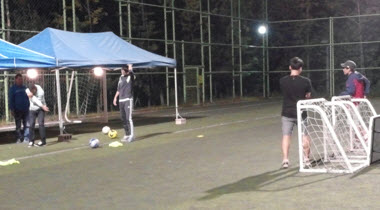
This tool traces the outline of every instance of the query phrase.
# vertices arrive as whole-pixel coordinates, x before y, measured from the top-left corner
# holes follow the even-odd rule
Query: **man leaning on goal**
[[[367,98],[365,97],[369,94],[370,86],[370,81],[363,75],[355,70],[356,66],[355,62],[351,60],[348,60],[343,63],[340,65],[342,66],[344,75],[348,76],[346,83],[346,90],[339,94],[342,95],[349,95],[354,98]]]
[[[289,70],[290,68],[290,75],[285,76],[280,79],[280,84],[281,90],[283,94],[282,114],[282,131],[283,135],[282,140],[282,149],[283,155],[282,168],[289,168],[289,159],[288,155],[292,132],[295,125],[297,125],[297,103],[299,100],[308,99],[311,97],[311,81],[307,78],[299,75],[302,73],[303,61],[299,57],[295,57],[290,60]],[[310,139],[305,133],[303,136],[303,144],[305,159],[308,160],[308,156],[310,152]],[[304,113],[302,117],[305,121],[306,117],[306,113]]]

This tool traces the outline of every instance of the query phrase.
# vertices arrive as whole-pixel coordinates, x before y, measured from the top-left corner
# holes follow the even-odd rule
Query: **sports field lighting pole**
[[[266,67],[265,58],[265,36],[267,32],[267,26],[265,25],[260,25],[258,28],[258,32],[262,37],[262,50],[263,61],[262,65],[263,85],[263,97],[266,97],[266,93],[265,76],[265,65]]]

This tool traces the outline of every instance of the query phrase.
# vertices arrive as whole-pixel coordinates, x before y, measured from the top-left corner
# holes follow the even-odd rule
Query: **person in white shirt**
[[[36,84],[33,84],[29,86],[29,87],[26,91],[30,101],[29,115],[30,123],[30,128],[29,137],[30,141],[29,143],[29,147],[34,146],[42,146],[46,145],[46,134],[44,122],[45,116],[45,112],[49,112],[49,108],[46,105],[46,103],[44,95],[44,91],[41,86]],[[39,132],[41,139],[40,143],[34,144],[35,122],[37,117],[38,119],[39,128]]]

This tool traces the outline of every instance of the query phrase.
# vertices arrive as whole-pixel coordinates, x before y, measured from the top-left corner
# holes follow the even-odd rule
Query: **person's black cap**
[[[341,67],[346,68],[351,68],[349,69],[354,70],[356,68],[356,64],[355,62],[351,60],[348,60],[343,63],[341,63]]]

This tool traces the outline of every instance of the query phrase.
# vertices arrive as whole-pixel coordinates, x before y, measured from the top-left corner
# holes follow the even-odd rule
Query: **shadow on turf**
[[[343,175],[337,175],[326,177],[308,182],[304,182],[304,183],[291,186],[287,185],[274,190],[263,189],[264,187],[286,179],[291,177],[295,177],[299,173],[297,168],[292,168],[287,170],[281,169],[271,171],[267,172],[254,176],[243,179],[237,182],[225,185],[215,188],[206,191],[207,195],[200,198],[197,200],[209,200],[214,199],[223,195],[228,194],[243,192],[256,191],[265,191],[269,192],[289,190],[290,189],[308,185],[322,181],[330,179],[335,178]]]
[[[108,126],[114,129],[122,129],[123,125],[121,119],[112,119],[108,123],[96,122],[90,122],[78,124],[65,125],[65,131],[73,135],[80,134],[93,133],[100,132],[103,126]],[[173,117],[161,117],[153,116],[155,117],[143,116],[134,116],[133,122],[135,127],[155,124],[172,122],[174,126],[175,120]],[[0,132],[0,145],[3,144],[15,143],[15,138],[14,131],[9,132]],[[58,125],[53,127],[46,127],[46,138],[58,138],[59,130]],[[137,137],[136,140],[140,140],[154,136],[158,135],[165,134],[165,132],[161,132],[163,133],[151,134],[145,136]],[[40,138],[38,129],[35,130],[36,140],[38,141]],[[187,119],[201,118],[203,117],[187,117]],[[72,140],[75,140],[74,136]],[[57,142],[52,143],[56,144]]]
[[[364,168],[351,176],[350,179],[353,179],[361,175],[364,175],[375,169],[379,169],[380,167],[380,163],[378,162],[376,163],[375,163],[369,166]]]
[[[147,135],[135,137],[137,138],[133,141],[138,141],[153,137],[161,135],[173,133],[171,132],[159,132],[157,133],[152,133]]]

